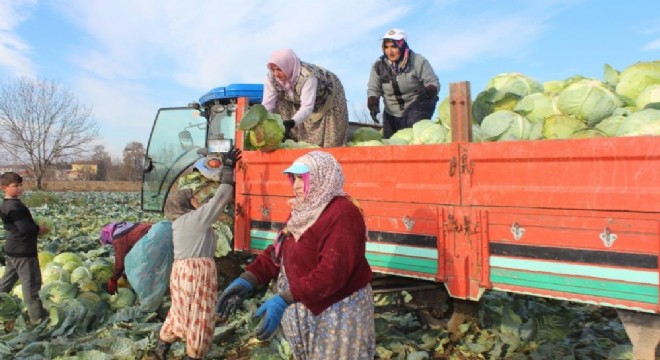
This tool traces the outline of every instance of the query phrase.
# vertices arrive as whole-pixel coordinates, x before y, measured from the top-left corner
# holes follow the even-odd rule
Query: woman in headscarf
[[[378,123],[377,115],[380,111],[379,100],[382,96],[384,100],[383,127],[383,137],[387,139],[399,130],[412,127],[414,123],[424,119],[430,119],[434,112],[438,99],[438,92],[440,88],[439,80],[427,59],[411,50],[408,45],[406,33],[402,30],[394,28],[385,33],[382,39],[382,50],[383,54],[372,66],[368,83],[367,104],[373,121]]]
[[[282,117],[286,129],[285,138],[297,141],[303,141],[323,147],[336,147],[344,145],[348,126],[348,110],[343,86],[335,74],[319,66],[300,61],[292,49],[282,49],[272,53],[267,65],[269,72],[265,82],[262,104],[269,112],[277,113]]]
[[[365,256],[367,231],[362,211],[343,190],[344,178],[340,164],[329,153],[315,150],[298,159],[285,171],[292,185],[294,198],[289,201],[291,213],[274,244],[269,246],[247,267],[245,272],[225,289],[218,301],[218,312],[221,317],[228,317],[256,287],[264,286],[277,277],[277,294],[260,306],[255,315],[264,317],[257,331],[258,338],[267,339],[281,324],[286,338],[290,344],[296,360],[346,359],[373,359],[375,354],[374,311],[373,295],[370,284],[372,272]]]
[[[187,355],[184,359],[202,359],[210,348],[215,327],[215,308],[217,300],[217,279],[216,266],[213,258],[216,248],[216,238],[211,224],[217,222],[218,217],[233,196],[234,172],[234,165],[240,159],[241,151],[234,148],[228,152],[223,161],[220,178],[220,184],[214,196],[201,206],[190,189],[181,190],[167,200],[165,214],[172,223],[172,234],[174,261],[170,278],[170,290],[172,303],[165,321],[159,333],[159,341],[153,354],[160,360],[166,359],[166,354],[174,341],[185,338]]]
[[[107,292],[114,295],[117,291],[117,282],[123,275],[125,278],[125,270],[124,265],[126,256],[136,243],[148,233],[153,223],[114,222],[104,225],[100,234],[100,241],[102,245],[113,245],[115,255],[114,270],[107,283]]]

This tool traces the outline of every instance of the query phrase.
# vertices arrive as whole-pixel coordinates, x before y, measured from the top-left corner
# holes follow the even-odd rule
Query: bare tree
[[[98,145],[94,147],[92,156],[91,160],[97,164],[97,169],[96,180],[108,180],[108,175],[112,168],[112,161],[110,156],[105,149],[104,145]]]
[[[126,145],[123,151],[123,160],[124,168],[127,180],[132,181],[138,181],[142,179],[142,173],[144,161],[145,153],[145,149],[142,143],[138,142],[131,142]]]
[[[57,160],[78,156],[80,152],[86,152],[86,147],[96,136],[98,131],[95,123],[91,118],[91,110],[80,104],[71,91],[51,80],[22,78],[17,80],[7,80],[0,85],[0,146],[31,169],[35,176],[37,189],[42,189],[42,180],[46,172]]]

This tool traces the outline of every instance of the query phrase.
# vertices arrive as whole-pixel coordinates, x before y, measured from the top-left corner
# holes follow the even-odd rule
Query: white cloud
[[[0,0],[0,71],[9,73],[13,76],[23,76],[34,77],[36,72],[34,64],[29,57],[31,49],[29,45],[14,33],[16,29],[27,17],[35,2],[34,0]]]
[[[655,51],[660,50],[660,39],[656,39],[656,40],[649,42],[642,46],[642,50],[645,51]]]

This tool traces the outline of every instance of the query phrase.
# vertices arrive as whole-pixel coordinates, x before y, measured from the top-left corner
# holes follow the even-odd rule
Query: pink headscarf
[[[272,53],[268,61],[268,65],[273,64],[277,66],[286,74],[287,78],[286,82],[281,82],[278,78],[274,79],[288,91],[292,90],[295,83],[300,72],[300,60],[292,49],[280,49]]]

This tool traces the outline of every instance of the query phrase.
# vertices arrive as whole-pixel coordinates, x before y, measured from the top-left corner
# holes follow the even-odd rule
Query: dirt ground
[[[94,192],[98,191],[103,192],[139,192],[141,189],[141,182],[123,181],[89,181],[82,180],[78,181],[43,181],[43,190],[48,191],[69,191],[90,192]],[[27,190],[35,190],[36,186],[35,181],[24,181],[24,188]]]

